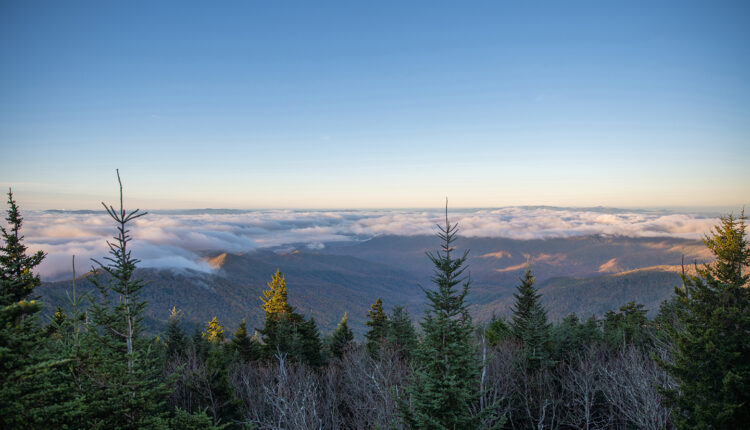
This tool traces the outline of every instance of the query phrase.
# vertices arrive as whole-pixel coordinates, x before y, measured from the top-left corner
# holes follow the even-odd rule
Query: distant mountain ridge
[[[205,260],[212,269],[209,273],[186,269],[138,268],[137,275],[148,281],[142,297],[148,301],[147,322],[156,332],[162,327],[172,306],[183,310],[187,325],[202,326],[214,316],[231,332],[244,317],[250,327],[261,327],[263,318],[260,297],[273,273],[279,268],[285,276],[291,304],[304,314],[314,316],[323,333],[331,332],[345,311],[349,316],[350,325],[359,336],[365,331],[364,321],[370,305],[380,296],[388,309],[397,304],[406,305],[414,317],[419,317],[424,303],[424,295],[419,286],[430,288],[432,268],[424,253],[435,249],[438,240],[432,236],[380,236],[364,242],[331,246],[316,251],[296,249],[285,252],[263,250],[240,254],[223,252],[206,255]],[[643,303],[653,313],[680,282],[678,272],[683,255],[686,261],[703,261],[707,256],[701,241],[667,238],[593,237],[528,240],[477,238],[460,238],[457,252],[470,248],[468,265],[474,283],[469,298],[475,316],[480,320],[507,313],[520,275],[529,262],[551,318],[558,319],[570,313],[582,315],[601,314],[631,301]],[[45,283],[38,289],[50,313],[56,306],[65,304],[65,291],[70,289],[71,281]],[[78,282],[79,289],[91,289],[90,282]]]
[[[400,303],[413,308],[419,306],[416,281],[401,270],[347,256],[334,256],[300,252],[281,254],[268,251],[261,251],[241,255],[224,253],[208,258],[215,270],[210,274],[189,269],[138,269],[135,275],[147,281],[142,297],[149,302],[146,315],[157,328],[162,326],[173,306],[183,311],[186,325],[194,324],[201,326],[215,316],[229,331],[234,330],[242,318],[247,318],[248,327],[261,327],[263,316],[260,297],[272,275],[278,267],[286,278],[290,303],[303,314],[313,316],[325,332],[334,327],[347,311],[353,328],[363,327],[365,316],[370,305],[379,297],[388,297],[390,305]],[[73,287],[71,281],[43,283],[39,290],[48,310],[65,303],[65,292]],[[79,291],[92,291],[92,285],[82,277],[77,284]]]

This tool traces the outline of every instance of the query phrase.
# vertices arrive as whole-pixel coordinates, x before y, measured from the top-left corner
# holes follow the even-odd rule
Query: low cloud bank
[[[438,223],[444,222],[442,211],[402,210],[321,211],[272,210],[268,211],[213,211],[155,212],[136,220],[131,229],[134,256],[142,260],[142,267],[187,268],[206,272],[212,269],[200,256],[213,252],[245,252],[265,247],[300,245],[313,249],[322,249],[327,242],[365,240],[378,235],[411,235],[434,234]],[[699,239],[716,223],[716,218],[699,214],[591,209],[541,208],[510,207],[497,209],[450,211],[451,222],[459,222],[462,236],[523,239],[540,239],[604,234],[643,237],[663,236]],[[105,213],[39,212],[26,212],[23,233],[30,250],[43,250],[48,254],[38,271],[47,280],[69,277],[71,273],[71,256],[75,254],[79,273],[90,268],[91,258],[103,258],[108,250],[106,243],[115,233],[114,225]]]

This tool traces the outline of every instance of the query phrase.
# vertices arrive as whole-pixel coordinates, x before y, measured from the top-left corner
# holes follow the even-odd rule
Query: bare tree
[[[367,351],[361,348],[350,350],[341,363],[343,378],[341,397],[346,415],[345,428],[357,429],[376,428],[391,428],[398,425],[396,421],[398,396],[403,394],[403,388],[409,376],[409,370],[408,365],[400,352],[383,344],[376,359],[371,358]]]
[[[665,371],[660,368],[654,359],[645,352],[634,346],[629,346],[620,350],[599,368],[602,379],[602,391],[608,403],[616,410],[622,421],[640,429],[653,430],[672,428],[671,410],[663,404],[662,397],[659,391],[660,387],[675,387],[674,383]]]
[[[288,429],[321,429],[326,428],[324,420],[325,415],[322,409],[325,403],[319,377],[314,371],[304,364],[290,363],[285,356],[277,353],[275,365],[250,363],[234,368],[230,373],[230,380],[235,389],[235,393],[243,401],[244,423],[254,423],[259,429],[275,430]]]
[[[513,399],[516,386],[515,381],[518,371],[517,363],[521,356],[521,346],[513,340],[504,340],[495,348],[483,348],[483,354],[484,362],[481,385],[482,393],[480,408],[476,413],[480,413],[485,408],[493,408],[494,411],[483,424],[486,428],[491,428],[505,419],[510,417],[512,413]]]
[[[603,403],[603,384],[600,370],[605,363],[608,351],[603,345],[589,345],[569,362],[561,364],[559,375],[565,401],[564,410],[563,424],[576,429],[587,430],[611,428],[613,418]]]

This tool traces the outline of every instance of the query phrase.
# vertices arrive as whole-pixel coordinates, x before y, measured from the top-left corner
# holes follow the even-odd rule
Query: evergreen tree
[[[550,338],[550,325],[547,320],[547,313],[540,301],[541,295],[537,293],[534,285],[534,278],[528,265],[527,266],[524,275],[521,279],[521,283],[518,287],[518,292],[514,294],[515,302],[512,308],[512,320],[510,328],[512,335],[523,344],[526,358],[533,367],[537,367],[548,359],[548,346]]]
[[[237,353],[241,360],[245,362],[259,360],[261,352],[259,344],[256,337],[252,338],[247,333],[245,318],[243,318],[238,328],[232,337],[231,346]]]
[[[229,424],[214,425],[211,417],[207,414],[205,409],[201,411],[190,413],[184,410],[178,408],[175,412],[175,416],[171,420],[171,428],[177,430],[221,430],[227,428]]]
[[[61,306],[57,306],[55,312],[51,318],[50,322],[45,329],[45,334],[56,341],[60,341],[67,336],[70,329],[70,321]]]
[[[264,291],[262,308],[265,312],[265,323],[263,329],[259,330],[262,336],[264,356],[268,359],[272,358],[277,354],[287,355],[290,359],[305,362],[311,365],[317,366],[322,364],[321,344],[320,335],[315,322],[312,318],[308,319],[295,311],[293,307],[288,304],[285,280],[280,271],[277,270],[268,284],[269,290]]]
[[[679,384],[679,389],[666,392],[668,401],[676,408],[674,419],[679,428],[708,428],[737,429],[746,428],[750,420],[750,343],[747,338],[750,331],[750,291],[747,284],[750,278],[745,269],[750,263],[750,251],[746,237],[746,218],[743,213],[738,217],[731,215],[721,217],[720,223],[704,238],[704,243],[716,258],[715,262],[697,268],[697,276],[688,276],[683,272],[683,288],[676,288],[676,305],[673,309],[676,324],[665,325],[674,343],[673,363],[662,363]]]
[[[170,311],[170,315],[168,319],[166,336],[165,341],[168,357],[174,357],[185,354],[188,346],[188,340],[184,331],[180,326],[181,316],[182,312],[173,307]]]
[[[647,312],[643,305],[631,302],[621,307],[618,312],[610,311],[606,312],[602,324],[604,336],[607,342],[613,346],[624,346],[628,344],[632,344],[639,347],[646,347],[650,345],[651,339],[649,332],[650,321],[647,317]]]
[[[487,341],[489,345],[494,346],[498,346],[500,342],[511,336],[510,329],[508,325],[503,319],[493,315],[487,328],[486,333]]]
[[[396,305],[393,309],[388,321],[388,344],[400,354],[404,358],[409,358],[413,353],[417,344],[417,336],[410,316],[407,309],[402,306]]]
[[[278,268],[270,282],[267,283],[269,290],[265,290],[261,299],[263,303],[261,307],[265,312],[267,320],[270,317],[276,318],[285,313],[291,313],[292,309],[287,300],[288,296],[285,279]]]
[[[166,399],[168,390],[159,365],[160,358],[157,353],[158,344],[142,335],[142,318],[146,303],[138,297],[145,283],[133,276],[138,260],[132,257],[130,247],[129,223],[146,214],[137,210],[127,212],[123,205],[122,185],[118,171],[117,175],[120,188],[120,204],[118,209],[102,204],[117,226],[117,235],[112,242],[108,242],[110,256],[105,258],[107,265],[94,260],[97,267],[91,280],[100,292],[101,299],[90,307],[94,324],[91,336],[85,336],[92,354],[87,363],[86,373],[89,377],[89,387],[87,395],[90,410],[89,423],[93,427],[129,429],[164,428],[168,423],[166,416]]]
[[[372,305],[368,313],[367,320],[365,324],[369,329],[365,335],[366,339],[366,348],[371,356],[376,356],[383,341],[386,339],[388,331],[388,322],[386,313],[384,311],[381,298],[378,298],[376,302]]]
[[[301,360],[312,366],[320,366],[324,364],[322,352],[322,344],[319,331],[316,322],[312,317],[305,319],[300,315],[302,322],[297,326],[292,350],[297,353],[291,355],[291,359]]]
[[[213,319],[207,323],[205,330],[201,335],[209,342],[215,344],[222,344],[225,340],[224,329],[219,323],[217,317],[213,317]]]
[[[439,226],[439,237],[443,243],[440,251],[427,254],[434,267],[432,280],[437,288],[433,290],[423,289],[428,299],[428,306],[422,325],[424,336],[414,358],[415,368],[412,385],[408,389],[411,399],[411,406],[402,401],[400,410],[405,424],[408,428],[421,429],[475,429],[480,427],[482,417],[471,414],[472,409],[479,404],[480,392],[479,388],[480,362],[472,342],[473,325],[465,301],[471,282],[464,274],[468,250],[458,257],[454,257],[454,243],[458,229],[457,224],[449,224],[446,204],[445,226]]]
[[[0,299],[0,304],[6,306],[29,298],[34,289],[40,285],[41,281],[38,275],[33,273],[33,269],[41,263],[45,256],[44,252],[39,251],[32,255],[26,255],[27,248],[22,242],[24,237],[20,232],[23,223],[23,219],[18,209],[11,190],[8,193],[7,228],[0,225],[0,235],[4,243],[0,248],[0,281],[2,288]]]
[[[332,336],[330,349],[333,356],[337,358],[341,358],[346,350],[350,347],[353,341],[354,337],[352,330],[348,326],[347,319],[348,321],[347,313],[345,312],[343,317],[338,325],[336,330]]]
[[[22,218],[10,190],[8,196],[7,227],[0,227],[0,235],[3,241],[0,251],[0,428],[35,428],[42,429],[63,428],[79,421],[79,409],[81,405],[77,403],[63,370],[69,360],[57,352],[57,342],[50,342],[48,335],[57,336],[51,331],[43,332],[38,326],[38,314],[42,307],[40,302],[28,299],[41,281],[33,271],[44,258],[44,253],[38,252],[31,256],[26,255],[26,246],[22,243],[23,237],[20,233]],[[64,317],[58,314],[55,319],[59,324],[51,323],[63,334],[66,325]]]

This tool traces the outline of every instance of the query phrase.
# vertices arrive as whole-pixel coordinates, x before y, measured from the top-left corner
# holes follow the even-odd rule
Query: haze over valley
[[[383,296],[386,308],[403,304],[418,318],[424,302],[420,285],[429,285],[432,269],[425,253],[436,248],[435,226],[444,215],[438,210],[364,210],[330,211],[277,210],[270,211],[194,210],[190,211],[156,211],[136,220],[132,229],[134,257],[141,259],[139,274],[149,281],[143,295],[149,302],[147,313],[152,330],[162,327],[172,306],[185,311],[189,323],[199,325],[216,316],[231,328],[243,318],[259,326],[263,318],[260,296],[277,267],[286,277],[292,305],[316,318],[324,331],[333,329],[343,313],[348,312],[354,331],[361,334],[369,305]],[[583,317],[602,314],[633,300],[644,304],[652,316],[680,281],[678,274],[683,256],[686,262],[706,262],[710,257],[700,240],[714,222],[713,214],[598,208],[512,207],[493,209],[455,209],[448,216],[460,224],[459,250],[470,249],[469,264],[473,285],[469,300],[472,312],[481,322],[494,315],[507,316],[519,278],[529,262],[552,319],[558,320],[571,312]],[[30,211],[26,218],[26,237],[31,249],[43,249],[49,254],[39,269],[46,283],[39,289],[51,305],[62,303],[71,285],[71,255],[76,254],[79,275],[90,267],[90,258],[102,258],[111,229],[103,213],[92,211]],[[86,288],[87,282],[78,282],[79,288]]]

